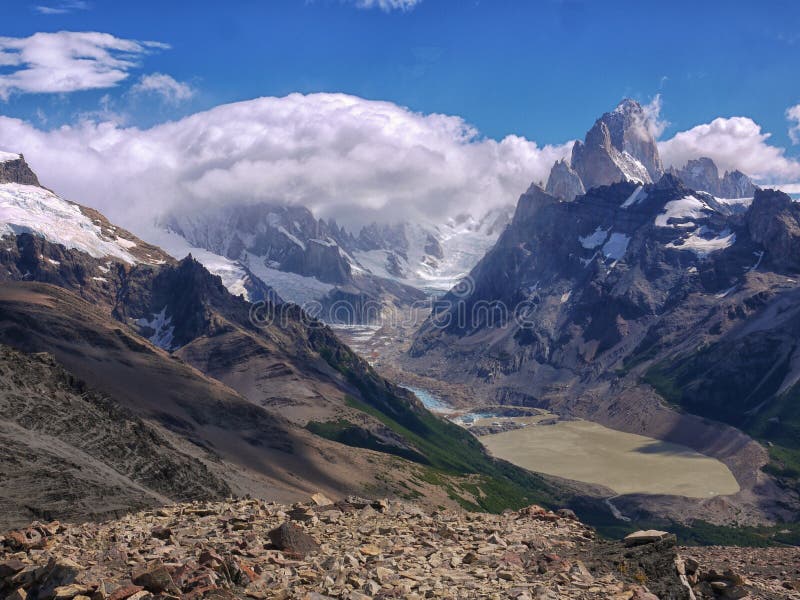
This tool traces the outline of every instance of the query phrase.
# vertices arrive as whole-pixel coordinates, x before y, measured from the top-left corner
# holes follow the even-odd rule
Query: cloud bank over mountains
[[[542,146],[521,136],[510,135],[499,141],[485,137],[458,116],[418,113],[389,102],[373,101],[343,94],[316,94],[267,97],[225,105],[146,129],[124,126],[121,121],[96,116],[48,131],[16,118],[0,117],[0,150],[23,152],[45,185],[76,201],[96,207],[114,219],[144,231],[160,214],[177,206],[188,210],[215,203],[262,201],[305,205],[322,217],[332,217],[353,227],[375,220],[389,222],[401,219],[442,220],[465,212],[480,216],[493,207],[513,204],[532,182],[545,182],[553,162],[570,154],[572,142]],[[682,166],[689,159],[709,155],[722,170],[740,169],[765,183],[800,181],[800,163],[786,155],[784,149],[768,144],[770,136],[748,117],[730,117],[699,125],[658,144],[666,165]],[[138,82],[142,92],[161,93],[167,100],[178,101],[190,93],[169,77]],[[648,105],[654,128],[661,128],[658,101]]]
[[[0,147],[22,151],[45,184],[67,197],[91,205],[124,222],[154,218],[162,211],[178,205],[192,206],[240,200],[303,204],[322,216],[356,224],[368,221],[426,217],[436,219],[468,212],[480,214],[494,206],[513,203],[532,181],[545,180],[553,162],[567,155],[572,143],[542,147],[522,137],[510,135],[500,141],[484,138],[460,117],[437,114],[421,114],[388,102],[373,101],[342,94],[292,94],[282,98],[268,97],[221,106],[145,130],[109,122],[87,121],[46,131],[18,119],[0,117]]]

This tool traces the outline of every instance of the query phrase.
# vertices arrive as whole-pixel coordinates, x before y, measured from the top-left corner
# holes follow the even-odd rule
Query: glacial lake
[[[551,425],[530,425],[523,428],[478,438],[493,455],[533,471],[604,486],[619,494],[630,494],[634,493],[679,495],[693,498],[706,498],[737,493],[740,488],[733,475],[724,463],[683,446],[665,442],[639,435],[614,430],[592,422],[578,420],[574,421],[560,421]]]

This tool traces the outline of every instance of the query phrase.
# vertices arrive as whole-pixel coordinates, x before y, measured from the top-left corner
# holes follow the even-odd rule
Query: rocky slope
[[[414,340],[408,368],[420,373],[472,385],[498,402],[542,406],[606,423],[623,430],[681,443],[728,463],[745,491],[710,511],[708,501],[695,508],[709,520],[792,519],[797,518],[797,450],[794,353],[796,324],[791,302],[796,292],[797,207],[782,192],[756,190],[753,205],[732,204],[690,189],[670,173],[651,185],[623,182],[592,188],[572,201],[561,200],[534,186],[520,198],[512,224],[463,285],[447,295]],[[728,423],[771,444],[768,451],[733,429],[707,419]],[[768,471],[781,474],[777,481],[760,470],[769,461]],[[687,515],[685,502],[676,501],[677,513]],[[668,511],[669,502],[658,502],[658,511]],[[675,411],[675,404],[701,417]]]
[[[557,515],[535,506],[499,515],[443,511],[429,512],[410,504],[354,498],[336,503],[316,494],[314,503],[287,506],[255,500],[184,504],[143,512],[101,524],[36,523],[0,537],[0,592],[9,598],[51,599],[111,598],[115,600],[162,598],[295,598],[367,600],[373,598],[468,598],[661,600],[694,598],[797,598],[797,550],[771,551],[772,566],[749,560],[747,579],[738,571],[720,569],[716,557],[708,560],[701,549],[691,550],[693,558],[684,559],[677,550],[674,537],[658,532],[641,533],[622,542],[604,542],[566,510]],[[786,565],[783,576],[772,578],[768,573],[779,564]],[[737,549],[727,549],[730,557],[739,555]]]

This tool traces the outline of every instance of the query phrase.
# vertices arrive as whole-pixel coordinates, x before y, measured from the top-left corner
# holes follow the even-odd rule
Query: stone
[[[142,586],[135,585],[131,584],[120,586],[120,587],[116,589],[108,596],[108,600],[127,600],[144,589]]]
[[[670,534],[667,532],[655,530],[641,530],[630,534],[625,537],[624,540],[625,545],[629,547],[657,542],[667,538]]]
[[[295,524],[287,522],[269,532],[268,535],[273,545],[277,548],[291,555],[305,558],[309,553],[318,552],[320,547],[316,540]]]
[[[55,587],[53,598],[56,600],[70,600],[78,596],[86,595],[93,592],[93,588],[89,586],[78,584],[70,584],[70,585]]]
[[[373,556],[371,557],[379,556],[382,552],[380,548],[374,545],[370,544],[366,544],[359,548],[360,553],[366,556]]]
[[[335,504],[332,500],[324,494],[319,492],[312,495],[311,498],[315,505],[320,506],[329,506]]]
[[[12,576],[23,570],[25,568],[25,564],[18,559],[12,559],[14,558],[0,562],[0,579],[4,579]]]
[[[154,538],[162,540],[169,540],[172,535],[172,530],[166,527],[158,526],[151,530],[151,534]]]
[[[161,561],[154,561],[134,572],[132,578],[132,582],[136,585],[141,586],[147,591],[158,594],[165,592],[175,593],[179,592],[168,570]]]

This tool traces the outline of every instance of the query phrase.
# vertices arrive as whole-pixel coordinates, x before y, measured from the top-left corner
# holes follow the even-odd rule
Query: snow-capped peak
[[[86,253],[95,258],[111,257],[130,264],[137,263],[136,259],[128,251],[135,243],[130,240],[106,235],[100,226],[85,214],[79,205],[66,201],[50,191],[37,186],[14,183],[2,183],[0,187],[0,236],[29,233],[40,236],[51,242]]]

